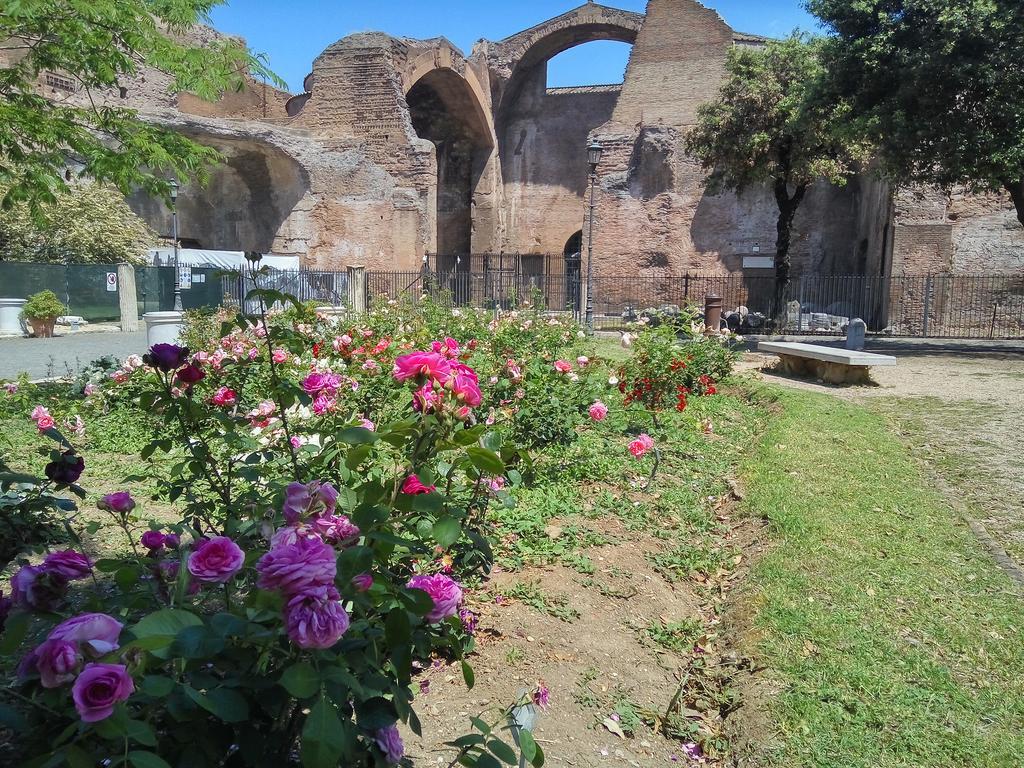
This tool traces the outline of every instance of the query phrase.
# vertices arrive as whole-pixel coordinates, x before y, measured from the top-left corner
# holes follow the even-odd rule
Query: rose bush
[[[18,725],[20,760],[43,763],[157,765],[382,765],[395,763],[404,753],[396,722],[420,729],[412,704],[414,664],[439,656],[460,659],[472,648],[473,614],[464,610],[460,578],[488,569],[492,555],[481,529],[487,508],[520,480],[516,468],[529,459],[502,434],[499,421],[516,416],[491,390],[486,396],[499,403],[493,419],[485,399],[489,379],[475,369],[490,359],[476,339],[429,338],[425,325],[403,328],[395,339],[373,331],[374,314],[361,327],[338,328],[322,317],[305,322],[261,314],[260,318],[237,315],[211,350],[155,346],[139,364],[117,368],[93,398],[106,404],[125,397],[159,422],[159,433],[142,454],[166,457],[152,478],[183,513],[180,522],[139,531],[136,500],[124,492],[107,493],[98,504],[125,533],[131,555],[91,562],[77,549],[49,553],[38,565],[25,558],[15,576],[0,651],[16,659],[18,681],[2,710],[6,722]],[[61,443],[41,488],[74,489],[87,464],[56,428],[45,426]],[[254,296],[271,305],[284,297],[258,290]],[[472,747],[465,759],[487,755],[489,747]],[[445,574],[455,564],[460,577]]]

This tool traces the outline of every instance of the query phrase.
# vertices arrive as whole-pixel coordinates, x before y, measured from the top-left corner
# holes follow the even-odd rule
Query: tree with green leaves
[[[33,212],[27,202],[16,202],[0,216],[0,260],[84,264],[143,263],[146,251],[157,243],[158,235],[129,207],[120,191],[111,185],[83,181],[71,183],[66,189],[55,191],[53,202],[40,203]],[[0,198],[7,191],[0,186]]]
[[[860,146],[843,138],[835,128],[842,117],[839,111],[816,97],[823,71],[819,56],[819,42],[796,33],[787,39],[769,42],[762,48],[734,47],[728,55],[726,80],[716,100],[699,106],[698,121],[687,138],[687,151],[698,159],[708,175],[704,181],[711,192],[733,191],[737,193],[770,184],[778,209],[775,267],[779,295],[790,280],[790,251],[793,221],[810,185],[819,181],[842,185],[853,172],[855,163],[863,154]]]
[[[850,131],[873,142],[878,148],[883,173],[898,183],[925,183],[948,190],[957,185],[974,192],[1007,190],[1013,199],[1019,220],[1024,224],[1024,69],[1018,64],[1024,45],[1024,2],[1016,0],[809,0],[808,7],[834,34],[825,44],[824,55],[832,91],[852,107]]]
[[[223,0],[5,0],[0,7],[0,54],[7,63],[0,69],[0,184],[5,188],[4,209],[21,200],[35,210],[40,203],[52,202],[73,175],[115,184],[124,194],[139,187],[156,196],[167,196],[169,176],[192,177],[204,182],[207,167],[219,157],[217,152],[171,130],[140,119],[137,111],[117,105],[110,96],[130,84],[130,78],[155,70],[168,75],[172,92],[187,91],[212,100],[228,89],[241,89],[251,73],[281,81],[235,38],[219,38],[200,47],[190,43],[186,32],[207,19],[209,11]],[[50,99],[38,85],[48,73],[73,83],[73,98]]]

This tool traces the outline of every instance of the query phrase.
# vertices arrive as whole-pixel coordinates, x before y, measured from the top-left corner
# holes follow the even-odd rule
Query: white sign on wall
[[[183,290],[189,290],[192,286],[192,270],[191,266],[179,266],[179,278],[180,288]]]
[[[107,292],[117,292],[117,274],[108,272],[106,275],[106,279],[105,283]]]
[[[744,269],[770,269],[774,268],[774,256],[744,256],[742,264]]]

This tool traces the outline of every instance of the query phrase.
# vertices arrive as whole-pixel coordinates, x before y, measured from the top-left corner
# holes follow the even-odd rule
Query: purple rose
[[[56,688],[73,680],[81,667],[83,660],[81,653],[77,645],[65,640],[50,640],[44,642],[36,648],[32,655],[35,668],[39,675],[43,688]]]
[[[189,350],[172,344],[155,344],[150,348],[149,353],[143,356],[143,361],[150,366],[165,373],[180,367],[188,360]]]
[[[97,504],[98,508],[122,514],[126,514],[130,512],[135,508],[136,504],[128,491],[122,491],[103,496]]]
[[[58,574],[48,570],[41,566],[22,566],[11,579],[12,593],[11,597],[15,604],[22,608],[41,611],[51,611],[66,592],[67,581]]]
[[[142,546],[154,553],[160,550],[165,546],[167,537],[162,532],[151,530],[146,530],[139,539]]]
[[[63,452],[60,458],[47,464],[44,469],[45,477],[58,484],[69,485],[77,482],[85,468],[84,458],[76,455],[75,449],[70,449]]]
[[[57,640],[73,642],[82,645],[85,651],[96,657],[112,652],[119,647],[118,641],[124,625],[109,615],[98,613],[88,613],[73,617],[57,625],[48,635],[48,640]]]
[[[458,614],[463,626],[463,630],[469,635],[474,635],[477,629],[478,619],[477,615],[472,611],[468,609],[460,609]]]
[[[89,663],[75,681],[72,691],[72,696],[77,710],[83,722],[97,722],[105,719],[111,715],[116,704],[127,699],[134,691],[134,684],[124,665],[112,664]]]
[[[412,577],[406,585],[408,589],[419,589],[426,592],[433,599],[434,607],[424,618],[430,623],[437,623],[446,617],[456,615],[463,595],[461,588],[454,580],[442,574],[418,575]]]
[[[401,738],[396,723],[377,730],[375,737],[377,745],[383,753],[388,763],[392,765],[398,765],[404,756],[404,745]]]
[[[312,520],[310,527],[326,541],[332,544],[337,544],[357,538],[360,534],[360,529],[350,521],[348,517],[344,515],[339,516],[328,514],[324,514]]]
[[[285,500],[283,509],[284,517],[291,526],[298,522],[305,513],[309,507],[312,499],[312,495],[307,485],[297,482],[293,482],[287,486],[285,493]]]
[[[241,570],[244,564],[245,555],[241,548],[228,537],[218,536],[204,541],[188,558],[188,570],[198,581],[206,583],[225,583]]]
[[[169,549],[176,550],[180,545],[180,538],[178,534],[172,533],[167,533],[164,538],[164,545]]]
[[[69,581],[87,578],[92,574],[92,564],[88,557],[71,549],[67,549],[61,552],[51,553],[44,560],[42,566],[45,570],[56,574],[65,580]]]
[[[333,586],[315,588],[292,597],[288,602],[285,609],[285,618],[289,637],[296,646],[303,649],[326,649],[332,647],[348,629],[350,624],[349,616],[342,606],[339,594]]]
[[[287,596],[292,596],[321,587],[333,585],[336,574],[336,554],[334,550],[318,538],[299,537],[293,544],[274,547],[262,557],[257,565],[259,576],[257,586],[262,589],[279,590]]]
[[[372,575],[368,571],[357,575],[352,578],[351,582],[359,592],[365,592],[372,588],[374,581]]]
[[[307,514],[333,514],[336,508],[338,492],[329,482],[312,482],[308,484],[293,482],[287,486],[283,511],[286,521],[293,526]]]
[[[206,374],[199,366],[190,363],[177,371],[176,377],[178,381],[188,386],[195,384],[205,378]]]

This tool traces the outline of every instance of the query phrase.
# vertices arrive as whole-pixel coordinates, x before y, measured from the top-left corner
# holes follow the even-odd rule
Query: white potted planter
[[[183,313],[175,311],[146,312],[142,317],[146,324],[147,338],[147,346],[152,346],[159,343],[178,344],[183,323]]]
[[[26,303],[27,299],[15,298],[0,298],[0,334],[23,334],[24,330],[21,319],[22,308]]]

